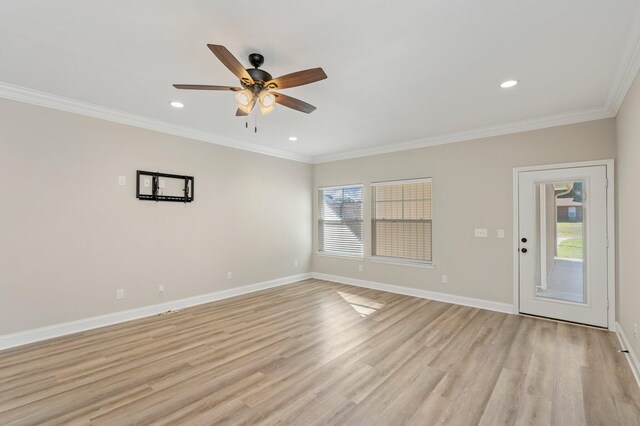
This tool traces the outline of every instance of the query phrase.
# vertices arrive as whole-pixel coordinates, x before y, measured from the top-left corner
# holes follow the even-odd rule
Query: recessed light
[[[172,101],[171,103],[170,101],[170,105],[175,108],[183,108],[184,106],[184,104],[180,102],[176,101]]]
[[[290,142],[291,141],[294,142],[298,140],[298,138],[296,137],[292,137],[294,136],[288,138]]]
[[[518,83],[518,81],[514,80],[508,80],[500,84],[500,87],[503,88],[510,88],[516,86]]]

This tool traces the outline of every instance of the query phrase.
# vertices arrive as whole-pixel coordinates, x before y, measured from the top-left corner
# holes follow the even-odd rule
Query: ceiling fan
[[[316,107],[298,99],[279,93],[279,90],[308,84],[328,78],[322,68],[315,68],[296,72],[275,78],[260,68],[264,62],[263,55],[256,53],[249,54],[249,61],[253,68],[245,68],[223,45],[207,44],[209,48],[216,56],[235,76],[239,78],[241,87],[208,85],[174,84],[173,86],[178,89],[199,90],[230,91],[236,92],[236,98],[238,105],[236,116],[246,116],[250,114],[257,103],[263,115],[273,111],[275,103],[309,114],[314,111]]]

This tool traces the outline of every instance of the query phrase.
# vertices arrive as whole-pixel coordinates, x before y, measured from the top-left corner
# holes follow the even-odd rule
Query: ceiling
[[[6,0],[0,3],[0,83],[0,95],[220,143],[307,161],[323,161],[613,116],[638,67],[640,31],[637,16],[639,0],[480,0],[367,0],[304,2],[292,0],[251,1],[169,0],[52,1]],[[309,116],[280,106],[271,115],[258,117],[258,134],[246,129],[243,118],[234,117],[235,101],[231,92],[178,91],[170,85],[174,83],[237,85],[237,80],[206,47],[207,43],[223,44],[248,67],[247,55],[255,51],[266,56],[263,68],[275,76],[321,65],[329,79],[282,92],[315,105],[318,109]],[[501,89],[498,84],[512,78],[521,83],[512,89]],[[168,106],[173,99],[186,105],[180,110]],[[288,140],[291,135],[299,138],[295,143]]]

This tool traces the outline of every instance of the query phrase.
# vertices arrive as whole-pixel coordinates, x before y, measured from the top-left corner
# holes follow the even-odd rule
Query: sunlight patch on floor
[[[365,297],[360,296],[349,293],[338,291],[338,294],[362,317],[368,316],[385,306],[384,304]]]

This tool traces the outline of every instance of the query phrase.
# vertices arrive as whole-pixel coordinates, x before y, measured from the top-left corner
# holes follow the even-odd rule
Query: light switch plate
[[[503,229],[499,229],[497,232],[497,237],[503,239],[501,238],[505,238],[505,231]]]
[[[485,228],[476,228],[474,233],[475,237],[485,238],[488,237],[488,230]]]
[[[125,186],[126,184],[126,177],[124,176],[119,176],[118,179],[118,185],[121,186]]]

